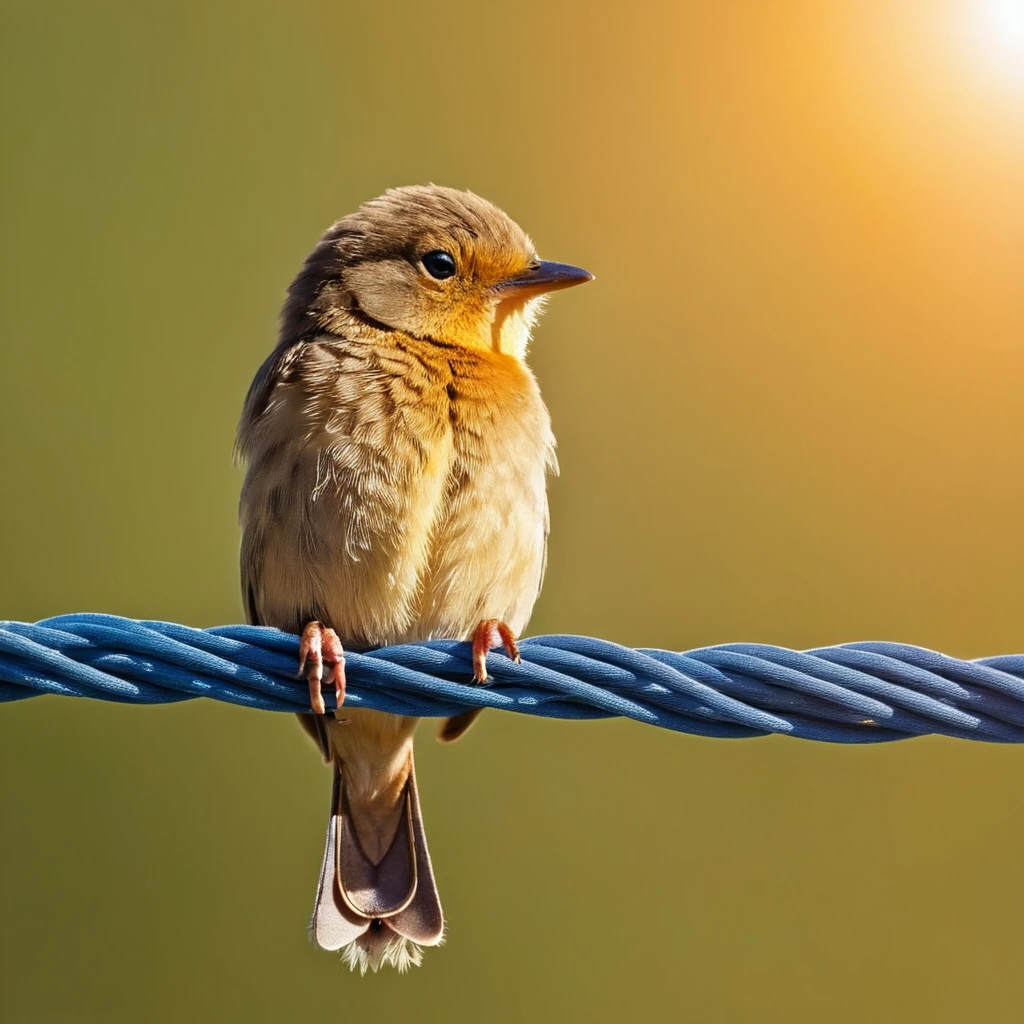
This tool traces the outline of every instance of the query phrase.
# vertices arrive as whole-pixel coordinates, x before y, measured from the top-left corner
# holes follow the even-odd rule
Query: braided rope
[[[488,657],[489,686],[471,686],[470,645],[459,641],[432,641],[346,654],[347,705],[426,717],[449,716],[477,706],[564,719],[625,718],[694,735],[734,739],[775,733],[829,742],[871,743],[931,734],[997,742],[1024,742],[1024,654],[964,661],[910,645],[880,642],[851,643],[802,652],[761,644],[726,644],[678,653],[652,649],[632,649],[591,637],[552,634],[521,641],[521,666],[496,651]],[[160,704],[205,697],[266,711],[310,712],[306,682],[296,679],[298,637],[269,628],[235,625],[203,630],[172,623],[138,621],[109,615],[84,613],[51,618],[35,624],[0,622],[0,703],[49,693],[138,704]]]

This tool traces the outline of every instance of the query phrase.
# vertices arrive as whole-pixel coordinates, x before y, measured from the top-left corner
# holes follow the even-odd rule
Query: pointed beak
[[[499,283],[495,289],[501,298],[527,298],[589,282],[595,277],[587,271],[572,265],[548,261],[539,261],[535,266],[511,279]]]

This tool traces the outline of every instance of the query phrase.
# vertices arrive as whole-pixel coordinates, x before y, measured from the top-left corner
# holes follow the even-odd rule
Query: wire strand
[[[548,635],[521,641],[522,664],[515,664],[499,650],[488,655],[489,685],[472,685],[471,648],[465,641],[438,640],[346,654],[347,705],[423,717],[443,717],[482,707],[562,719],[624,718],[689,734],[723,739],[777,734],[837,743],[876,743],[930,734],[1010,744],[1024,742],[1024,655],[1009,655],[966,661],[903,643],[864,642],[800,651],[760,644],[725,644],[679,653],[655,649],[633,649],[586,636]],[[310,712],[307,683],[296,678],[298,637],[269,628],[235,624],[205,630],[174,624],[82,612],[36,623],[0,622],[0,703],[51,694],[137,704],[165,704],[202,697],[273,712]]]

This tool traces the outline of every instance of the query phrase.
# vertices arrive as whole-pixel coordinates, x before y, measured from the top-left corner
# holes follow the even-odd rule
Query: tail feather
[[[397,828],[384,855],[376,864],[367,856],[355,825],[342,773],[336,764],[329,826],[310,932],[312,941],[323,950],[342,950],[347,964],[362,971],[389,963],[402,970],[421,961],[421,946],[439,945],[443,937],[444,923],[424,834],[414,772],[410,761],[409,775],[398,799],[401,805]],[[394,813],[383,815],[382,828],[394,829]],[[360,824],[364,830],[368,822],[361,817]]]
[[[332,809],[327,832],[326,844],[317,892],[313,916],[310,925],[310,939],[321,949],[332,951],[337,950],[355,941],[367,931],[369,922],[366,918],[352,911],[344,901],[337,883],[336,852],[340,818],[336,810],[340,806],[341,790],[340,772],[335,770],[332,804]]]
[[[410,772],[407,792],[413,836],[417,881],[413,898],[407,907],[388,920],[390,927],[399,935],[420,945],[431,946],[439,944],[443,939],[444,921],[425,839],[414,773]]]
[[[343,784],[340,788],[341,809],[336,837],[337,880],[342,898],[351,910],[366,918],[383,918],[397,914],[411,903],[417,889],[417,861],[414,843],[408,784],[404,787],[400,802],[397,826],[383,859],[376,863],[365,852],[355,825],[355,818]],[[340,771],[335,778],[341,778]]]

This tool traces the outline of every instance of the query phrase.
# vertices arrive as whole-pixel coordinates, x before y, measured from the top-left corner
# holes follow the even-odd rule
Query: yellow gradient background
[[[46,3],[2,2],[2,247],[0,321],[0,617],[27,620],[83,609],[209,625],[240,620],[233,429],[248,382],[274,341],[276,313],[286,285],[326,224],[389,185],[433,181],[470,188],[496,201],[532,233],[543,256],[587,266],[597,282],[552,300],[531,355],[555,421],[563,475],[554,485],[550,570],[530,632],[578,632],[675,649],[740,639],[803,647],[868,638],[908,641],[965,657],[1024,651],[1024,47],[1014,50],[1013,3],[953,2],[425,3]],[[329,798],[329,775],[291,719],[199,702],[152,710],[46,698],[0,708],[0,1010],[6,1021],[1019,1021],[1024,950],[1024,750],[932,738],[871,749],[784,740],[707,741],[620,722],[562,724],[490,713],[456,748],[439,749],[424,726],[417,751],[425,821],[451,931],[418,972],[357,978],[305,940]]]

